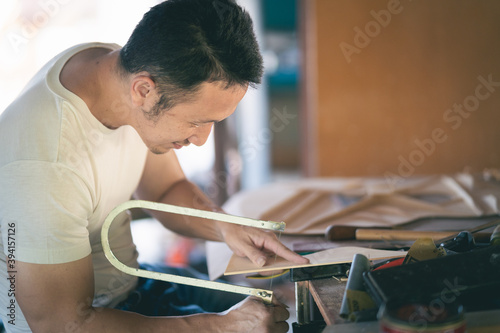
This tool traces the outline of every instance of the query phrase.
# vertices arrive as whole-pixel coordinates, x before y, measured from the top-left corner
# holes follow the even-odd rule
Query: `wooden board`
[[[317,252],[303,256],[310,260],[310,264],[297,265],[281,257],[269,256],[267,263],[264,267],[258,267],[247,258],[240,257],[235,255],[232,256],[229,262],[224,275],[231,275],[249,273],[272,271],[294,268],[318,266],[351,262],[355,254],[362,254],[366,256],[371,260],[401,257],[405,256],[407,252],[401,251],[392,251],[372,249],[360,247],[340,247]]]

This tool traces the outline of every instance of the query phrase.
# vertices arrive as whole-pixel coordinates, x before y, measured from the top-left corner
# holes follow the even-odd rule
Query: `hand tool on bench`
[[[368,228],[336,225],[335,225],[329,227],[326,232],[326,238],[331,241],[346,240],[354,240],[352,239],[361,240],[414,240],[418,238],[427,237],[435,239],[439,239],[453,235],[456,235],[457,232],[453,231],[423,231],[407,230],[388,228]]]
[[[431,230],[427,231],[402,229],[402,227],[416,223],[422,222],[428,220],[455,220],[490,219],[498,219],[499,215],[490,215],[478,217],[426,217],[406,222],[397,226],[387,227],[383,226],[379,227],[365,227],[342,225],[332,225],[327,228],[325,234],[325,238],[330,241],[353,240],[416,240],[417,238],[426,237],[434,239],[439,239],[447,237],[452,237],[460,232],[458,230],[440,231]],[[490,233],[481,233],[476,231],[472,232],[476,242],[485,243],[489,242]],[[480,230],[489,228],[487,227]]]
[[[496,219],[489,222],[467,230],[454,235],[448,236],[443,238],[436,241],[435,244],[443,247],[450,250],[455,251],[460,249],[460,247],[470,247],[474,245],[474,239],[472,235],[480,231],[493,227],[500,225],[500,219]],[[468,251],[468,248],[464,249]]]
[[[104,221],[101,232],[101,241],[105,255],[112,265],[124,273],[136,276],[193,286],[236,293],[259,297],[266,303],[272,303],[273,292],[269,290],[233,285],[214,281],[210,281],[164,273],[145,270],[128,266],[117,259],[110,246],[109,239],[109,231],[112,223],[119,214],[127,210],[134,208],[140,208],[165,212],[220,221],[225,222],[277,231],[283,231],[285,227],[285,222],[263,221],[216,212],[207,211],[148,201],[140,200],[131,200],[119,205],[112,210]]]
[[[342,226],[330,226],[325,233],[326,238],[331,241],[348,240],[389,240],[407,241],[415,240],[419,238],[431,238],[436,240],[451,236],[457,235],[458,231],[432,231],[410,230],[387,228],[370,228],[346,226]],[[484,233],[475,234],[482,240],[488,240],[491,234]]]

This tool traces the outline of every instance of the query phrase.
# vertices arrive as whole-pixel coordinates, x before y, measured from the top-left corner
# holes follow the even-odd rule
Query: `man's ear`
[[[139,73],[133,76],[131,81],[130,90],[132,98],[132,101],[135,106],[141,106],[145,104],[150,104],[146,101],[149,99],[154,100],[156,83],[155,83],[147,72],[142,72],[144,73]]]

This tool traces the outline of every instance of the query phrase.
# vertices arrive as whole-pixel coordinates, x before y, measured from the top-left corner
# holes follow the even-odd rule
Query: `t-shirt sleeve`
[[[15,250],[16,260],[25,262],[43,264],[52,264],[68,262],[80,259],[91,253],[88,229],[88,220],[92,210],[92,195],[83,179],[67,168],[56,163],[33,161],[17,161],[0,168],[0,223],[4,246],[3,251],[7,255],[7,228],[15,227]]]

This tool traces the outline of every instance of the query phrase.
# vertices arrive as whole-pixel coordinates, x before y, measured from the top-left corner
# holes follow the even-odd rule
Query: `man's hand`
[[[82,259],[70,263],[45,265],[16,262],[17,273],[16,278],[16,298],[33,332],[49,333],[66,331],[79,332],[118,332],[122,333],[131,332],[246,332],[272,333],[287,332],[288,328],[286,321],[290,315],[284,305],[276,301],[271,305],[266,305],[259,298],[253,297],[248,298],[223,313],[205,313],[179,317],[146,317],[135,313],[106,308],[92,308],[93,290],[93,278],[92,259],[90,255]]]
[[[289,317],[289,313],[285,305],[273,298],[273,303],[269,305],[264,304],[263,301],[255,297],[249,297],[242,301],[223,313],[225,320],[221,327],[221,332],[252,332],[273,333],[288,332],[289,325],[286,321]]]
[[[220,222],[218,226],[221,233],[222,237],[226,243],[235,254],[242,257],[247,257],[258,266],[262,267],[266,264],[268,257],[276,255],[297,264],[305,264],[310,263],[308,259],[301,256],[290,250],[279,241],[277,237],[273,232],[245,226],[236,225],[228,223]]]

